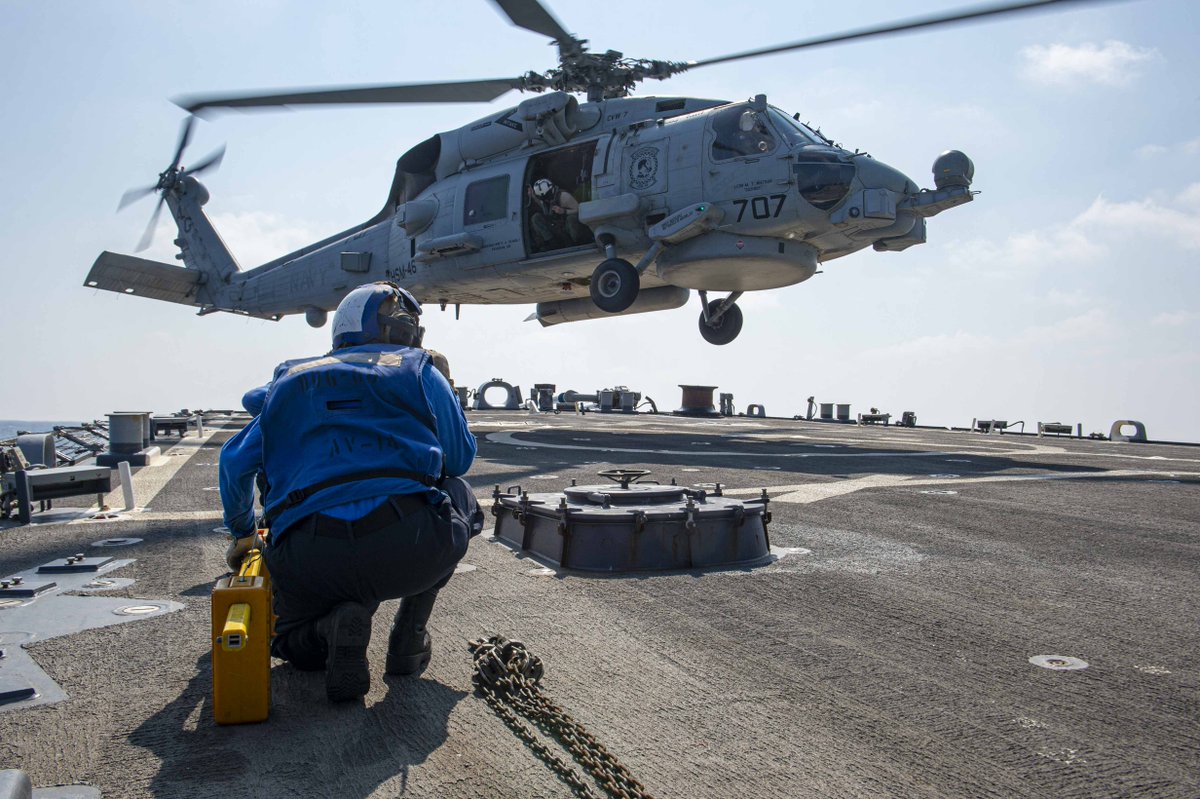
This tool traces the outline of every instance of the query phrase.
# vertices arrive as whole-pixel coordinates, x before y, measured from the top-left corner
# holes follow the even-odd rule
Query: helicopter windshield
[[[792,117],[775,107],[770,107],[770,114],[775,126],[791,144],[828,144],[825,140],[818,134]]]

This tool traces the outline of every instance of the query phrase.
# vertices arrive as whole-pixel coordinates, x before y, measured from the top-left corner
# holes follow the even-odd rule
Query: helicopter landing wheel
[[[602,310],[609,313],[620,313],[631,307],[639,294],[640,280],[638,272],[628,261],[617,258],[609,258],[602,262],[592,274],[589,290],[593,303]]]
[[[706,316],[715,315],[723,301],[715,300],[708,304],[706,312],[701,314],[699,320],[699,327],[702,337],[711,344],[718,345],[728,344],[737,338],[742,328],[743,322],[743,315],[741,309],[735,304],[730,305],[715,323],[706,322]]]

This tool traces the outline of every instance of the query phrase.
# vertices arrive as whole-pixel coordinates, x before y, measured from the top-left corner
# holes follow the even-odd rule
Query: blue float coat
[[[373,344],[340,349],[327,356],[286,362],[277,368],[262,418],[254,420],[223,447],[220,462],[221,492],[226,525],[235,535],[247,535],[254,530],[253,489],[255,473],[265,469],[270,486],[266,507],[277,507],[290,492],[315,485],[332,476],[392,468],[435,473],[444,467],[446,475],[464,475],[473,461],[477,447],[459,403],[445,378],[431,366],[424,350]],[[296,521],[315,512],[350,520],[363,517],[390,495],[427,492],[432,502],[440,502],[441,492],[410,479],[387,476],[347,483],[320,490],[298,505],[281,511],[271,526],[275,541]],[[347,385],[358,391],[347,394]]]

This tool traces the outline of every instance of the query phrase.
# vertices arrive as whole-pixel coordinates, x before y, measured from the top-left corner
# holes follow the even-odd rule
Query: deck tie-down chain
[[[617,799],[652,799],[638,780],[583,726],[542,693],[539,683],[544,673],[542,660],[528,651],[523,643],[496,635],[469,643],[475,666],[473,681],[477,691],[509,727],[581,798],[601,799],[578,771],[549,749],[520,717],[533,722],[545,735],[559,743],[595,780],[608,796]]]

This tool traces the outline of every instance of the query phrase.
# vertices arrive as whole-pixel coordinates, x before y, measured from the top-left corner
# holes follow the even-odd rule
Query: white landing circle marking
[[[471,572],[477,570],[477,565],[460,563],[455,566],[454,573],[457,574],[462,574]]]
[[[938,473],[934,474],[930,474],[929,477],[935,479],[955,479],[960,477],[960,474],[946,473]]]
[[[970,463],[974,461],[968,459],[946,459],[946,462],[951,463]]]
[[[923,490],[918,493],[928,495],[956,495],[959,493],[955,490],[941,489],[932,489],[928,490]]]
[[[542,577],[553,576],[557,573],[553,569],[546,567],[532,569],[526,572],[527,575],[531,576]]]
[[[1082,670],[1088,668],[1089,664],[1085,661],[1081,659],[1069,656],[1057,655],[1038,655],[1029,658],[1028,662],[1036,666],[1047,669],[1059,671],[1078,670]]]
[[[779,559],[790,556],[799,556],[811,554],[811,550],[806,548],[798,547],[792,547],[770,546],[770,554]]]
[[[549,474],[551,475],[535,475],[530,477],[529,479],[536,480],[556,480],[561,478],[557,475]]]
[[[1168,675],[1172,673],[1168,669],[1159,666],[1141,665],[1135,665],[1134,668],[1141,673],[1158,676]]]
[[[209,492],[215,492],[213,491],[219,492],[221,487],[217,486],[212,486],[210,487],[205,487],[201,490]]]

